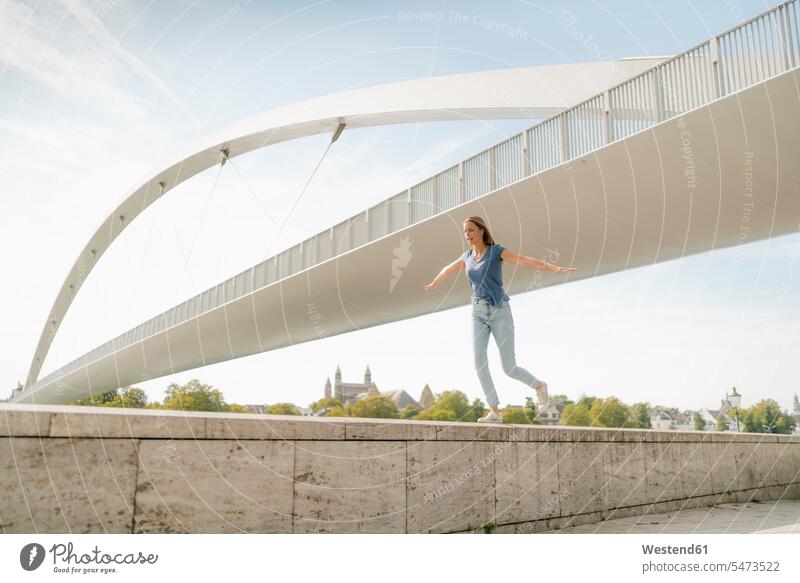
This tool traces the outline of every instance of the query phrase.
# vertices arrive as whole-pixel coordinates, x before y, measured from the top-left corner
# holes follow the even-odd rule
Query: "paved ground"
[[[778,501],[720,504],[714,507],[701,508],[604,521],[600,523],[559,529],[547,533],[643,533],[681,534],[690,533],[800,533],[800,500],[782,500]]]

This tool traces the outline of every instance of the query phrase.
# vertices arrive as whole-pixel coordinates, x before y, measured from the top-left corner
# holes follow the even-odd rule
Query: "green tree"
[[[724,432],[729,429],[728,423],[725,415],[721,413],[716,417],[716,431]]]
[[[270,405],[265,408],[265,413],[275,415],[294,415],[298,416],[303,414],[298,407],[292,403],[283,402]]]
[[[647,429],[651,428],[650,416],[649,412],[651,407],[649,403],[645,402],[632,404],[629,408],[629,415],[625,427],[634,428],[640,428]]]
[[[349,405],[346,407],[334,404],[319,410],[315,415],[320,415],[328,417],[345,417],[349,416],[349,411],[348,413]],[[323,413],[318,412],[323,410]]]
[[[226,412],[239,413],[252,413],[252,411],[248,409],[243,405],[235,403],[227,404],[225,410]]]
[[[525,402],[524,409],[527,420],[526,423],[533,424],[541,424],[538,411],[538,406],[534,400],[532,396],[525,396]]]
[[[485,407],[481,399],[475,398],[470,406],[470,408],[467,412],[464,420],[462,421],[469,422],[473,422],[482,417],[488,413],[488,408]]]
[[[333,408],[337,407],[343,409],[343,405],[341,401],[335,398],[331,397],[332,398],[324,398],[319,400],[315,402],[310,405],[312,412],[316,413],[321,410],[325,408]]]
[[[554,394],[549,397],[549,403],[553,404],[558,408],[562,408],[567,405],[573,402],[566,395],[560,394]]]
[[[503,423],[516,424],[529,424],[530,422],[525,407],[508,405],[501,410],[501,418]]]
[[[475,422],[479,416],[483,416],[484,409],[481,400],[475,399],[471,405],[467,397],[463,392],[455,390],[449,390],[435,395],[433,404],[431,407],[417,415],[414,419],[421,420],[431,420],[452,421]]]
[[[74,401],[69,404],[73,405],[84,406],[103,406],[113,400],[117,394],[116,390],[110,391],[91,396],[87,398]]]
[[[373,418],[391,418],[395,419],[400,418],[400,414],[394,402],[389,397],[376,395],[360,399],[351,405],[349,412],[350,416],[354,417]]]
[[[794,431],[796,423],[794,417],[784,414],[781,410],[777,402],[771,399],[765,399],[746,409],[740,409],[739,415],[745,431],[756,433],[773,433],[790,434]]]
[[[148,404],[147,394],[141,389],[136,387],[122,387],[122,388],[84,399],[73,402],[73,405],[114,407],[125,408],[146,408]]]
[[[434,409],[432,406],[428,409],[423,411],[412,419],[417,420],[440,421],[459,421],[456,415],[453,411],[441,408]]]
[[[566,405],[562,411],[560,419],[560,424],[566,426],[589,426],[591,422],[590,419],[590,410],[586,403],[582,402],[570,403]]]
[[[694,412],[692,416],[693,421],[694,429],[698,431],[703,431],[705,428],[705,423],[702,417],[699,412]]]
[[[224,412],[227,407],[221,391],[203,383],[195,378],[183,385],[171,383],[165,391],[165,398],[161,408],[175,410],[206,411]]]
[[[594,400],[589,412],[590,425],[594,427],[624,427],[629,417],[629,410],[617,397],[609,397],[605,399],[598,398]]]
[[[413,404],[409,403],[400,411],[401,418],[406,419],[411,419],[417,415],[423,410],[419,407]]]

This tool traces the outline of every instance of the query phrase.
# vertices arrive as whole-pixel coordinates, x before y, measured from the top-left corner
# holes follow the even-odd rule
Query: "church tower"
[[[340,367],[337,363],[337,368],[335,373],[334,388],[334,395],[337,400],[344,402],[343,396],[342,385],[342,376]]]
[[[430,408],[433,404],[434,400],[434,396],[428,384],[426,383],[421,394],[419,402],[423,410]]]
[[[331,384],[329,376],[326,380],[324,392],[324,398],[326,399],[330,399],[332,395],[331,392]]]
[[[366,369],[364,375],[364,384],[368,389],[371,383],[371,372],[369,366],[367,364]]]
[[[797,394],[794,395],[793,404],[793,412],[794,416],[799,417],[800,417],[800,401]]]

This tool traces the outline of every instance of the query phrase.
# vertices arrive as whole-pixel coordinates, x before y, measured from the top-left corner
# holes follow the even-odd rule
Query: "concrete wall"
[[[614,518],[736,501],[800,498],[800,437],[754,434],[654,431],[353,419],[323,419],[280,416],[168,412],[58,406],[0,405],[0,526],[3,532],[81,533],[180,532],[463,532],[496,522],[498,532],[533,532]]]

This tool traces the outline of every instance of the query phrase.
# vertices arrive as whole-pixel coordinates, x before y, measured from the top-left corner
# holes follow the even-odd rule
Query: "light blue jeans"
[[[474,360],[477,373],[488,403],[490,407],[499,404],[497,394],[488,367],[487,351],[490,334],[494,337],[500,353],[503,370],[509,376],[533,388],[539,383],[538,379],[528,371],[516,364],[514,340],[514,323],[509,304],[506,299],[499,305],[495,307],[490,306],[488,300],[472,297],[473,336],[474,344]]]

